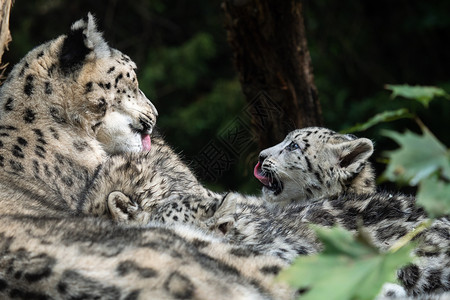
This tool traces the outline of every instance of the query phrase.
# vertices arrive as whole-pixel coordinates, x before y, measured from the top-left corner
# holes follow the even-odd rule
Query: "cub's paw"
[[[108,196],[107,203],[108,207],[112,220],[113,220],[119,223],[138,225],[145,225],[148,223],[149,219],[147,215],[138,204],[132,200],[126,195],[119,191],[112,191]]]

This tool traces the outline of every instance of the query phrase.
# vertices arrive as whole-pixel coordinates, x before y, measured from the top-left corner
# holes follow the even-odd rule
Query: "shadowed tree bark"
[[[224,0],[222,4],[225,14],[225,26],[227,30],[228,41],[234,51],[234,63],[239,73],[239,77],[243,92],[249,104],[248,108],[252,116],[252,123],[258,139],[260,149],[271,146],[283,139],[286,133],[294,129],[309,126],[320,126],[322,122],[321,109],[313,76],[311,58],[308,50],[302,13],[302,1],[246,0]]]
[[[7,44],[11,41],[11,37],[9,29],[9,21],[10,11],[12,4],[12,0],[0,0],[0,81],[1,81],[4,69],[1,65],[2,59],[3,54],[5,49],[7,49]]]

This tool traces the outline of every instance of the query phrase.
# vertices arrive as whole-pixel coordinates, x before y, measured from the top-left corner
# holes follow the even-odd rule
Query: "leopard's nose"
[[[259,158],[259,162],[262,164],[267,157],[267,155],[265,155],[261,153],[260,152]]]

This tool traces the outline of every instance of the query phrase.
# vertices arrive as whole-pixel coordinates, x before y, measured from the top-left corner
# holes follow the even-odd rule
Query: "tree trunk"
[[[11,41],[11,37],[9,29],[9,21],[10,11],[12,4],[12,0],[0,0],[0,82],[2,81],[4,68],[1,66],[2,58],[4,51],[7,47],[8,43]]]
[[[322,125],[321,109],[313,77],[311,58],[308,50],[302,13],[302,2],[291,0],[224,0],[222,5],[225,12],[225,25],[228,35],[228,41],[234,51],[234,63],[237,68],[243,92],[246,97],[248,104],[247,110],[251,114],[253,127],[259,140],[258,144],[261,149],[271,146],[281,141],[288,132],[294,129],[310,126],[318,126]]]

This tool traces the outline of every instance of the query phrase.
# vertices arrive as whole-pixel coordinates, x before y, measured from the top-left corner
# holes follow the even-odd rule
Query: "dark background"
[[[157,107],[160,114],[158,126],[172,146],[180,152],[207,184],[218,189],[232,189],[244,192],[257,192],[258,185],[251,175],[259,149],[250,142],[237,154],[229,150],[220,137],[238,122],[246,122],[245,103],[233,65],[231,50],[227,43],[220,2],[207,0],[139,0],[129,1],[107,0],[88,1],[84,0],[64,1],[58,0],[20,1],[15,3],[11,13],[10,27],[13,40],[3,58],[11,67],[32,48],[67,31],[71,24],[89,11],[95,14],[109,44],[127,54],[138,64],[138,75],[141,88]],[[365,121],[374,114],[385,110],[406,107],[415,112],[443,143],[450,145],[449,123],[450,105],[449,100],[437,99],[426,109],[408,100],[391,100],[388,91],[384,90],[384,84],[415,84],[440,86],[450,92],[450,49],[447,45],[450,37],[450,1],[393,0],[371,1],[316,1],[304,1],[304,15],[309,47],[313,61],[315,80],[322,106],[325,125],[337,131]],[[375,163],[383,151],[394,148],[395,144],[380,134],[380,130],[387,128],[403,131],[408,128],[417,132],[417,126],[410,119],[377,126],[356,135],[370,137],[376,144]],[[217,150],[215,160],[211,156],[211,149]],[[377,163],[378,174],[382,172],[383,165]],[[205,150],[209,156],[210,160],[206,161]]]

